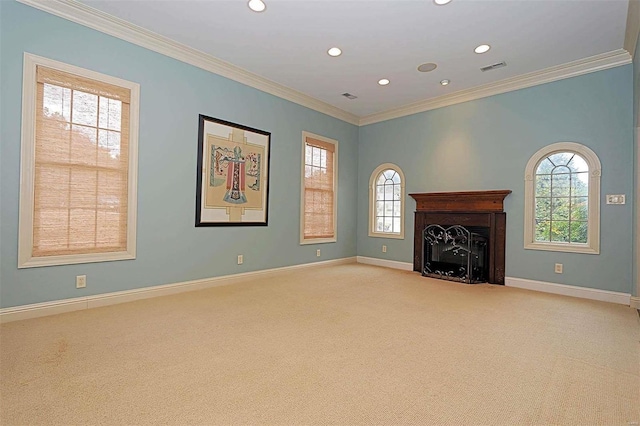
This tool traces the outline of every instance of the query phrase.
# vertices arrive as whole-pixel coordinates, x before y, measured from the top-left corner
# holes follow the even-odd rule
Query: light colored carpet
[[[489,285],[467,285],[424,278],[414,273],[353,264],[284,273],[277,277],[107,307],[5,324],[1,327],[0,403],[2,425],[35,424],[188,424],[227,425],[256,424],[495,425],[546,424],[571,425],[627,425],[640,421],[640,328],[637,313],[630,307]]]

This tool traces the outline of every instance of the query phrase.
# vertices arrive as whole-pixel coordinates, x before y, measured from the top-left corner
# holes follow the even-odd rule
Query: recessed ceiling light
[[[438,5],[445,5],[452,1],[453,0],[434,0],[434,3]]]
[[[333,47],[329,49],[328,50],[327,52],[330,56],[335,57],[340,56],[342,53],[341,49],[340,49],[337,47]]]
[[[443,80],[439,83],[444,86],[446,86],[446,85],[450,84],[450,80],[446,79]]]
[[[390,82],[391,81],[385,78],[378,80],[378,84],[382,86],[388,85]]]
[[[256,12],[263,12],[266,8],[266,4],[261,0],[249,0],[248,3],[248,7],[252,10]]]
[[[480,54],[485,53],[490,50],[491,46],[486,44],[483,44],[478,46],[474,49],[475,53]]]
[[[430,72],[436,69],[437,68],[437,64],[433,63],[426,63],[419,65],[417,68],[418,71],[423,72]]]

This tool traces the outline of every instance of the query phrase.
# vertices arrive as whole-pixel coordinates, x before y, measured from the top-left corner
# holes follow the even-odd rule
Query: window
[[[379,166],[372,173],[369,184],[369,236],[376,237],[395,238],[404,239],[404,195],[405,181],[404,176],[399,167],[393,164],[387,163]]]
[[[135,258],[138,101],[139,88],[137,84],[25,53],[24,65],[19,244],[19,268],[128,259]]]
[[[525,174],[525,248],[532,249],[599,254],[599,207],[601,164],[595,153],[587,147],[578,143],[563,142],[550,145],[538,151],[528,162]]]
[[[337,192],[337,169],[338,141],[303,132],[303,166],[301,220],[301,244],[336,242]]]

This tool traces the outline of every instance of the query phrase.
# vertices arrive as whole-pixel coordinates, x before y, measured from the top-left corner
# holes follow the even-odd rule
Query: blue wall
[[[637,186],[639,181],[638,175],[640,172],[640,164],[638,164],[639,137],[640,115],[640,34],[637,40],[635,52],[633,58],[633,77],[634,115],[634,179],[635,187],[634,195],[638,194],[638,190]],[[635,283],[632,294],[636,296],[640,295],[640,280],[637,261],[640,248],[637,244],[637,238],[634,242],[633,273]],[[640,201],[636,196],[633,203],[634,209],[634,235],[636,235],[640,226]]]
[[[167,57],[14,2],[0,0],[0,308],[338,258],[358,255],[412,262],[413,200],[407,196],[405,241],[367,237],[369,175],[382,162],[398,163],[407,177],[407,192],[510,189],[514,192],[506,199],[507,221],[507,276],[518,277],[625,292],[631,292],[632,270],[632,206],[602,206],[601,249],[600,256],[523,250],[523,170],[530,156],[541,147],[561,140],[585,143],[598,154],[603,164],[602,193],[624,193],[633,198],[633,70],[630,65],[358,128],[357,127]],[[24,51],[141,83],[137,260],[17,270],[17,256],[22,62]],[[272,132],[269,227],[194,228],[194,219],[198,114],[204,114]],[[338,242],[334,244],[299,246],[300,164],[302,130],[339,140]],[[75,290],[75,275],[87,274],[88,288]],[[564,275],[553,274],[555,262],[564,263]],[[245,255],[245,265],[236,265],[237,253]],[[322,248],[323,257],[315,257],[316,248]],[[381,253],[381,244],[389,246],[386,254]]]
[[[356,256],[357,127],[301,106],[18,3],[0,0],[0,78],[1,140],[0,144],[1,212],[0,306],[5,307],[102,293],[351,256]],[[23,51],[141,83],[137,244],[137,260],[17,270],[17,254],[22,70]],[[194,228],[198,114],[204,114],[272,132],[269,219],[269,227]],[[339,140],[338,242],[334,244],[299,246],[300,166],[303,130]],[[87,289],[75,289],[75,275],[87,274]],[[237,254],[244,254],[244,265],[236,265]],[[316,258],[316,248],[322,248],[322,257]]]
[[[358,201],[358,255],[412,262],[414,200],[407,195],[405,214],[407,237],[403,240],[372,238],[367,235],[368,196],[367,187],[371,172],[382,162],[392,162],[401,167],[406,177],[406,194],[416,192],[508,189],[514,192],[505,199],[507,218],[506,276],[515,277],[630,293],[632,278],[632,200],[633,196],[632,91],[632,65],[612,69],[439,109],[366,126],[360,129]],[[601,255],[592,255],[523,250],[524,169],[529,158],[540,148],[559,141],[579,142],[591,148],[600,157],[603,173],[601,183],[602,201],[605,194],[627,194],[629,202],[622,206],[601,205]],[[564,275],[554,274],[555,262],[564,263]],[[387,254],[381,251],[382,244],[388,245]]]

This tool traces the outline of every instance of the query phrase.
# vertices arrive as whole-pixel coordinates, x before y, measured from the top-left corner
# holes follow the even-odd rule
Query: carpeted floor
[[[4,425],[176,424],[221,425],[261,424],[274,425],[326,424],[347,425],[494,425],[552,424],[561,425],[630,425],[640,421],[640,325],[637,312],[629,307],[489,285],[466,285],[424,278],[414,273],[355,264],[288,272],[273,278],[1,325],[0,340],[0,422]]]

